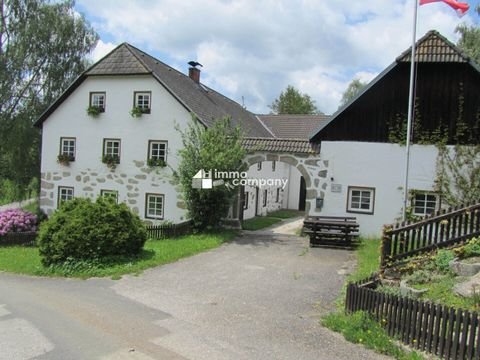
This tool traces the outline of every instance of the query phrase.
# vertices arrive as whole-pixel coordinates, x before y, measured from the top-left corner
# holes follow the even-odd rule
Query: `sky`
[[[91,57],[95,62],[122,42],[128,42],[182,72],[188,74],[188,61],[195,60],[202,64],[201,82],[247,107],[250,111],[261,114],[270,112],[269,106],[289,84],[312,98],[320,111],[330,115],[338,108],[342,94],[354,77],[368,82],[395,60],[398,55],[411,46],[414,4],[412,0],[197,0],[76,0],[76,10],[84,15],[101,37]],[[480,22],[475,9],[480,0],[467,0],[472,9],[461,19],[450,7],[441,2],[420,6],[418,10],[417,39],[433,28],[455,43],[459,39],[454,28],[463,22],[470,24]]]

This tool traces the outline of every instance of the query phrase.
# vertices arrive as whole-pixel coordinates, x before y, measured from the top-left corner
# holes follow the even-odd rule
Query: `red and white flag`
[[[419,5],[423,5],[435,2],[443,2],[447,4],[455,10],[459,16],[463,16],[469,9],[469,5],[468,4],[463,2],[459,2],[455,0],[420,0]]]

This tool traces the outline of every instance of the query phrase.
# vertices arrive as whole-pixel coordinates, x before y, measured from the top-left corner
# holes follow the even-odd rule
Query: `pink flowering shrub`
[[[33,214],[20,209],[8,209],[4,211],[0,211],[0,236],[13,232],[25,232],[36,231],[37,217]]]

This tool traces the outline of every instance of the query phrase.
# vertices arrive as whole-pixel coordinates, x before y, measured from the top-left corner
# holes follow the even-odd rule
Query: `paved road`
[[[332,303],[341,287],[345,268],[351,265],[350,252],[325,249],[309,249],[305,240],[296,236],[268,232],[246,233],[234,241],[219,248],[175,263],[149,270],[137,277],[129,276],[117,281],[107,279],[73,280],[26,277],[0,273],[0,360],[47,359],[200,359],[295,359],[386,359],[371,352],[344,341],[342,337],[319,326],[319,315],[333,307]]]

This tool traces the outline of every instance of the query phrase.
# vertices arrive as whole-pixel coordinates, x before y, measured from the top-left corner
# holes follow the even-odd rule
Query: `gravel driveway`
[[[139,276],[128,276],[116,281],[105,279],[80,280],[30,277],[0,273],[0,360],[88,360],[92,359],[111,360],[133,359],[137,360],[168,359],[276,360],[281,359],[303,360],[314,359],[386,359],[363,348],[347,342],[341,336],[321,327],[319,323],[319,315],[333,308],[332,304],[342,286],[345,270],[352,265],[350,252],[330,249],[309,249],[306,239],[284,234],[294,232],[296,225],[290,221],[270,231],[245,233],[234,241],[218,248],[171,264],[151,269]]]
[[[190,359],[329,359],[381,359],[385,358],[345,341],[342,336],[319,326],[319,315],[334,308],[333,303],[343,285],[345,269],[352,266],[352,252],[333,249],[309,248],[306,239],[282,233],[291,232],[296,228],[288,223],[270,231],[256,232],[245,232],[236,240],[217,249],[165,266],[149,270],[140,277],[126,277],[113,286],[114,292],[171,315],[157,323],[171,333],[155,340],[157,344]]]

